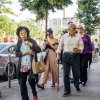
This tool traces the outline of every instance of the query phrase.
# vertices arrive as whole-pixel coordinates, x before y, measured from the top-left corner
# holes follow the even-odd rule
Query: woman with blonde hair
[[[92,53],[93,50],[91,40],[89,35],[85,33],[85,31],[82,25],[79,25],[78,28],[78,32],[82,39],[84,44],[84,48],[81,54],[80,55],[80,81],[81,81],[83,86],[85,86],[88,78],[87,72],[88,64],[90,53]]]

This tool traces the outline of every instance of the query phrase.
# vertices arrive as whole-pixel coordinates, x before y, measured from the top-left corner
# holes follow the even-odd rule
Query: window
[[[1,50],[7,46],[6,44],[0,44],[0,50]]]
[[[11,46],[8,50],[8,52],[12,53],[10,54],[15,54],[16,46],[14,45],[15,46]]]

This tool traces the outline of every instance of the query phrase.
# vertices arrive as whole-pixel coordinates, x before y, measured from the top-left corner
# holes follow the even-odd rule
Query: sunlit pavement
[[[39,99],[40,100],[100,100],[100,57],[96,58],[95,62],[94,60],[91,66],[90,70],[88,70],[88,81],[86,86],[84,88],[81,84],[80,86],[81,90],[80,94],[78,91],[77,93],[72,83],[71,86],[71,96],[66,97],[62,97],[63,91],[63,83],[62,79],[63,81],[62,76],[63,76],[61,67],[62,67],[60,64],[60,89],[58,93],[57,88],[58,87],[53,88],[51,87],[51,83],[49,82],[45,85],[45,89],[43,90],[42,90],[38,88],[37,88]],[[1,96],[0,100],[21,100],[20,91],[19,86],[17,80],[13,80],[12,82],[12,86],[9,90],[8,85],[8,83],[7,82],[1,83],[0,84],[0,89],[2,92],[2,98]],[[33,99],[30,87],[29,88],[29,84],[28,87],[30,100],[34,100]]]

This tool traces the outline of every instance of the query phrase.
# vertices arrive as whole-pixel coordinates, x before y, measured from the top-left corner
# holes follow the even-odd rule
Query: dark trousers
[[[89,69],[92,62],[92,53],[89,53],[89,61],[88,59],[89,67],[88,65]]]
[[[29,100],[27,87],[26,84],[28,73],[29,72],[21,72],[20,75],[20,88],[22,99],[23,100]],[[29,76],[28,81],[32,90],[33,96],[36,96],[37,94],[35,84],[35,78],[31,79]]]
[[[64,91],[67,92],[65,91],[71,92],[70,85],[70,77],[69,79],[70,73],[70,67],[72,67],[72,69],[74,80],[74,84],[75,88],[79,88],[79,84],[80,70],[80,65],[79,67],[80,63],[80,58],[79,54],[72,54],[65,52],[63,55],[62,62],[63,60],[63,67],[64,81]]]
[[[87,80],[87,73],[88,63],[89,57],[89,53],[85,54],[80,54],[80,80],[81,82],[85,82],[86,84]]]
[[[62,62],[63,50],[61,50],[60,59],[62,65]]]
[[[0,98],[1,96],[1,90],[0,92]]]

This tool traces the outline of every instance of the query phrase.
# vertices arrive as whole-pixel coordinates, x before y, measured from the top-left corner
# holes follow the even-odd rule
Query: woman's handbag
[[[32,64],[32,68],[33,74],[37,74],[41,73],[45,71],[45,65],[44,60],[42,55],[42,51],[39,58],[37,57],[34,57],[37,56],[37,53],[36,56],[35,54],[33,59]],[[35,58],[38,58],[37,61]]]

